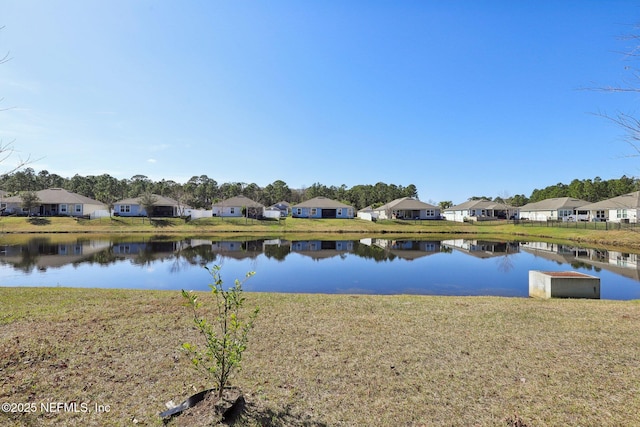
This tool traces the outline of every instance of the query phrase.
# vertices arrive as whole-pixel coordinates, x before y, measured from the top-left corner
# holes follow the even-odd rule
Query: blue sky
[[[64,176],[108,174],[123,179],[140,173],[154,180],[169,179],[185,183],[191,176],[205,174],[220,182],[254,182],[263,187],[280,178],[296,189],[317,182],[327,185],[391,183],[417,186],[421,200],[462,202],[475,195],[509,196],[578,178],[638,176],[640,158],[634,158],[621,129],[592,113],[635,113],[638,95],[605,93],[580,89],[622,83],[632,63],[621,53],[633,46],[619,37],[632,33],[640,18],[638,1],[346,1],[342,0],[304,1],[64,1],[0,0],[0,52],[9,52],[11,60],[0,66],[0,107],[0,136],[4,143],[12,141],[19,155],[38,159],[31,167]]]

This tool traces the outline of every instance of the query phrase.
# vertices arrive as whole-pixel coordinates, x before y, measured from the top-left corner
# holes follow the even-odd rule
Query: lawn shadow
[[[35,217],[30,217],[28,220],[29,223],[33,225],[42,226],[49,225],[51,224],[51,220],[47,218]]]
[[[243,399],[241,405],[237,405],[233,412],[228,413],[223,421],[223,425],[234,426],[241,426],[246,424],[252,422],[264,427],[326,427],[328,424],[312,419],[310,415],[302,416],[291,413],[291,409],[288,406],[281,409],[267,408],[248,402]]]
[[[160,228],[171,227],[175,225],[171,222],[171,221],[163,219],[151,219],[151,222],[154,227]]]

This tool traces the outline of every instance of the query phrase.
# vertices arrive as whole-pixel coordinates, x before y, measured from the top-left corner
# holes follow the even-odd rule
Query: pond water
[[[388,294],[528,296],[528,270],[578,271],[601,278],[601,298],[623,300],[640,299],[640,277],[639,254],[532,241],[522,242],[463,239],[456,237],[440,240],[411,240],[364,238],[360,240],[323,241],[319,240],[253,239],[236,240],[145,238],[130,236],[98,239],[87,237],[53,243],[46,237],[33,238],[21,244],[3,245],[0,241],[0,286],[46,286],[188,290],[207,290],[210,277],[203,265],[222,265],[222,279],[230,285],[251,270],[257,274],[244,284],[245,291],[272,292]]]

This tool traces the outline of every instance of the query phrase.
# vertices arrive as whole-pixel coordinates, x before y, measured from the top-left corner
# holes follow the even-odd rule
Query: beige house
[[[527,204],[519,208],[519,218],[535,221],[587,221],[589,218],[589,211],[583,208],[590,203],[584,200],[568,197],[562,197],[560,198],[551,198],[536,202]]]
[[[633,223],[637,223],[640,212],[640,191],[637,191],[594,203],[584,205],[582,208],[588,212],[589,218],[592,221],[628,222]]]
[[[96,211],[107,209],[103,203],[81,195],[59,188],[51,188],[34,192],[39,199],[38,206],[32,209],[31,212],[41,216],[69,216],[78,217],[89,216]],[[7,213],[14,214],[26,214],[22,206],[22,197],[19,195],[2,199]]]

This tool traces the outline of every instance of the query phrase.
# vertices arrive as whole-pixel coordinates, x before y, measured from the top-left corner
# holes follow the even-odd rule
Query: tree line
[[[619,179],[602,180],[599,176],[592,179],[585,179],[581,180],[577,179],[572,180],[570,184],[559,183],[540,189],[534,189],[529,197],[522,194],[506,197],[497,197],[473,196],[468,200],[477,200],[482,199],[489,200],[517,207],[551,198],[571,197],[588,201],[593,203],[633,192],[640,190],[640,180],[636,178],[631,178],[624,175]],[[440,205],[447,204],[451,206],[450,202],[441,202]]]
[[[0,189],[15,194],[22,192],[33,192],[50,188],[61,188],[99,201],[108,205],[122,199],[152,194],[173,198],[182,204],[197,208],[209,209],[214,202],[241,195],[268,206],[284,201],[294,204],[319,196],[330,198],[360,209],[370,205],[378,206],[401,197],[418,197],[417,187],[412,184],[405,186],[379,182],[374,185],[359,185],[349,188],[344,184],[338,187],[316,183],[306,188],[292,189],[281,179],[262,187],[254,183],[234,182],[220,183],[206,175],[194,176],[185,183],[180,183],[170,180],[153,181],[144,175],[135,175],[128,179],[118,179],[107,174],[83,176],[77,174],[69,179],[45,170],[37,172],[28,167],[0,177]]]
[[[172,180],[154,181],[143,175],[135,175],[128,179],[118,179],[106,174],[95,176],[81,176],[77,174],[71,178],[65,178],[44,170],[37,173],[31,168],[24,169],[0,176],[0,188],[12,194],[27,191],[37,191],[49,188],[62,188],[102,202],[109,205],[116,201],[131,197],[138,197],[149,193],[173,198],[182,204],[197,208],[209,209],[214,202],[241,195],[268,206],[284,201],[294,204],[319,196],[334,199],[359,209],[369,206],[377,207],[397,198],[406,197],[418,198],[418,189],[413,183],[406,186],[379,182],[374,185],[356,185],[350,188],[345,185],[329,186],[319,183],[315,183],[308,187],[293,190],[281,179],[262,187],[254,183],[234,182],[220,183],[206,175],[194,176],[185,183],[178,183]],[[539,189],[535,188],[528,197],[523,194],[505,197],[471,196],[469,200],[485,199],[517,207],[550,198],[569,197],[595,202],[640,190],[640,179],[623,176],[617,179],[603,180],[599,177],[592,179],[573,179],[570,184],[559,183]],[[438,203],[442,209],[453,206],[452,201],[443,201]]]

